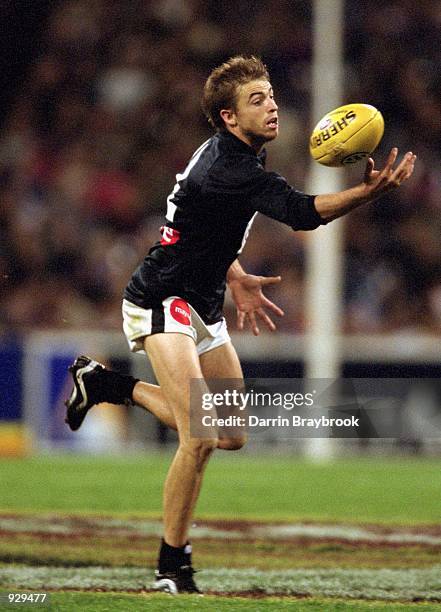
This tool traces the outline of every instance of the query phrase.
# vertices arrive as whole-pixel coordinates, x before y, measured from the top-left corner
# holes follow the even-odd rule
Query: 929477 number
[[[8,593],[7,596],[8,601],[13,604],[15,603],[19,604],[32,603],[44,603],[47,597],[47,593]]]

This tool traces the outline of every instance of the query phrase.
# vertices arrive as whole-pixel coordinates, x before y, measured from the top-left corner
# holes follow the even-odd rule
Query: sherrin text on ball
[[[380,142],[384,132],[384,122],[381,112],[371,105],[358,103],[344,105],[326,114],[315,126],[310,139],[310,152],[314,160],[325,166],[336,167],[354,163],[367,157],[373,152]]]

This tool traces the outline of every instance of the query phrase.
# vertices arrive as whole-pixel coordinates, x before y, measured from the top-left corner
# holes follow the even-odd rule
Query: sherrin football
[[[340,107],[328,113],[318,122],[313,131],[310,140],[310,152],[314,160],[325,166],[336,167],[357,162],[369,156],[379,144],[384,132],[384,121],[381,113],[373,106],[366,104],[349,104]]]

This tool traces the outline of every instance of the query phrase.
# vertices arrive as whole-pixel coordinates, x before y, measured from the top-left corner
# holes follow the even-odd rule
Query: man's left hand
[[[247,318],[254,335],[259,335],[260,331],[257,322],[257,317],[272,331],[276,331],[276,326],[265,310],[266,309],[278,316],[283,316],[284,312],[275,304],[265,297],[262,290],[265,285],[277,284],[281,281],[281,277],[265,277],[246,274],[238,278],[229,282],[229,286],[233,300],[237,309],[237,315],[238,329],[243,331],[245,321]]]

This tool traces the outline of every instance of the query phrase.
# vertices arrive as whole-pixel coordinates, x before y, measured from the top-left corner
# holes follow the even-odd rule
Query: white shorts
[[[143,346],[143,339],[147,336],[159,333],[181,333],[192,337],[196,344],[197,351],[199,355],[214,349],[230,341],[225,318],[215,324],[209,325],[205,324],[199,315],[189,303],[177,296],[171,296],[162,301],[162,308],[144,309],[124,299],[122,307],[123,319],[123,329],[132,352],[145,353]]]

